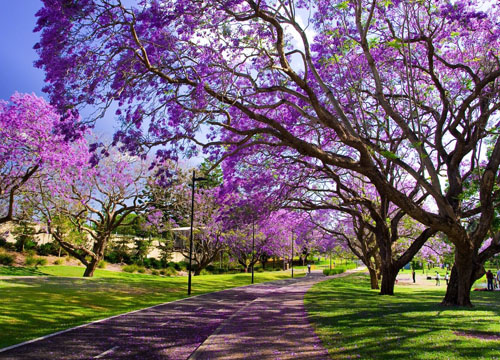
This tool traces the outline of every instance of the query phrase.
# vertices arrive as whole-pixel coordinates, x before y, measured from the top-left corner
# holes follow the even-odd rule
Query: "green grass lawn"
[[[65,266],[44,266],[37,268],[26,268],[0,267],[0,275],[38,276],[33,278],[17,277],[0,279],[0,295],[2,299],[0,309],[0,348],[102,318],[154,305],[187,297],[187,277],[163,277],[141,274],[133,274],[101,270],[96,270],[94,278],[80,278],[85,268]],[[229,275],[205,275],[193,277],[193,295],[251,284],[251,274],[231,274]],[[289,272],[266,272],[255,274],[255,283],[290,278]]]
[[[346,277],[329,280],[315,285],[306,295],[305,301],[308,312],[316,330],[333,359],[455,359],[500,359],[500,292],[472,292],[472,301],[475,307],[471,309],[443,307],[439,305],[447,288],[443,286],[436,288],[433,282],[428,285],[397,285],[394,296],[379,296],[377,290],[370,290],[368,275],[356,273]]]

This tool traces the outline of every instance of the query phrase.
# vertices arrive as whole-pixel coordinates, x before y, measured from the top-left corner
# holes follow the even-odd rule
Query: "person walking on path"
[[[309,262],[307,266],[308,272],[309,275],[311,272],[311,265]]]
[[[446,285],[448,286],[449,282],[449,275],[447,270],[445,276]]]
[[[497,287],[500,288],[500,269],[497,270],[496,279],[497,283]]]
[[[491,270],[488,270],[486,274],[487,282],[487,289],[491,291],[493,291],[494,290],[493,285],[493,280],[494,276]]]
[[[438,272],[436,270],[436,286],[439,286],[440,284],[440,276]]]
[[[413,283],[417,282],[416,281],[416,274],[414,269],[412,269],[412,275]]]

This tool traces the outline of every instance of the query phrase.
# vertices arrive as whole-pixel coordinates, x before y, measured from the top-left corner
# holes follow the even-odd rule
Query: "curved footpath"
[[[306,277],[283,280],[236,288],[192,297],[113,317],[55,334],[27,343],[0,350],[0,359],[142,359],[198,359],[329,359],[328,355],[308,321],[303,301],[305,292],[314,284],[327,279],[320,273],[314,272]]]

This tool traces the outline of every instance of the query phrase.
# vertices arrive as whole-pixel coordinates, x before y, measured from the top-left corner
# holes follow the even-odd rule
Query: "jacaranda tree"
[[[155,212],[153,205],[148,200],[146,185],[149,179],[147,170],[148,165],[140,160],[111,151],[109,155],[93,167],[90,163],[91,156],[85,139],[81,138],[73,147],[81,162],[58,173],[46,173],[32,185],[32,205],[36,210],[37,221],[46,225],[47,230],[63,249],[83,263],[86,267],[83,277],[91,277],[102,258],[113,233],[117,228],[135,225],[136,218],[128,215],[133,214],[146,216],[150,212]]]
[[[41,42],[35,46],[40,57],[36,64],[45,70],[48,92],[54,105],[62,111],[76,113],[80,107],[90,104],[106,111],[114,102],[123,127],[114,137],[133,153],[140,152],[143,146],[170,144],[157,155],[174,158],[181,152],[192,154],[198,144],[212,150],[212,160],[216,161],[259,144],[276,150],[278,162],[285,148],[293,155],[314,159],[323,166],[348,169],[363,175],[376,187],[379,194],[388,198],[408,215],[435,231],[442,231],[455,246],[454,285],[448,288],[444,304],[470,305],[470,289],[475,279],[482,275],[484,259],[479,251],[492,222],[497,191],[500,156],[500,141],[495,136],[500,106],[498,84],[500,69],[498,54],[500,31],[498,6],[483,6],[479,0],[457,1],[301,0],[216,0],[207,2],[180,0],[143,0],[135,7],[128,7],[119,0],[45,0],[35,30],[42,31]],[[379,165],[382,158],[389,158],[420,187],[434,207],[427,208],[387,181]],[[472,178],[478,181],[478,198],[463,197],[465,182]],[[492,156],[483,162],[482,149],[490,142]],[[468,231],[467,220],[475,216],[474,230]]]
[[[49,169],[53,171],[59,171],[71,165],[75,159],[71,157],[70,144],[65,137],[59,130],[66,124],[71,124],[74,120],[71,116],[67,117],[65,122],[61,121],[61,117],[54,108],[43,99],[33,95],[16,93],[10,98],[10,102],[0,101],[0,223],[16,220],[16,199],[22,192],[27,182],[33,179],[42,169]]]

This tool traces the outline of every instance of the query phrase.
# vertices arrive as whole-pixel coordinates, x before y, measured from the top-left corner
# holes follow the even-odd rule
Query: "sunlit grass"
[[[0,308],[0,348],[102,318],[154,305],[187,297],[187,277],[163,277],[141,274],[130,274],[96,269],[95,277],[88,279],[81,278],[84,268],[64,266],[46,266],[35,269],[26,269],[26,275],[44,275],[32,278],[19,277],[0,280],[0,292],[2,300]],[[238,286],[248,285],[251,281],[251,274],[231,274],[229,275],[207,275],[193,277],[193,295],[216,291]],[[268,272],[255,274],[255,283],[290,278],[290,272]],[[17,276],[23,273],[22,267],[15,270]],[[5,276],[7,271],[3,268]]]
[[[414,284],[396,286],[395,296],[380,296],[376,290],[371,290],[369,286],[369,278],[361,274],[356,274],[343,278],[339,278],[316,284],[306,295],[306,306],[317,332],[333,359],[444,359],[500,359],[500,292],[472,292],[472,300],[475,307],[470,309],[439,306],[446,290],[445,286],[437,288],[433,285],[419,286]],[[487,340],[483,338],[496,338],[496,340]]]

